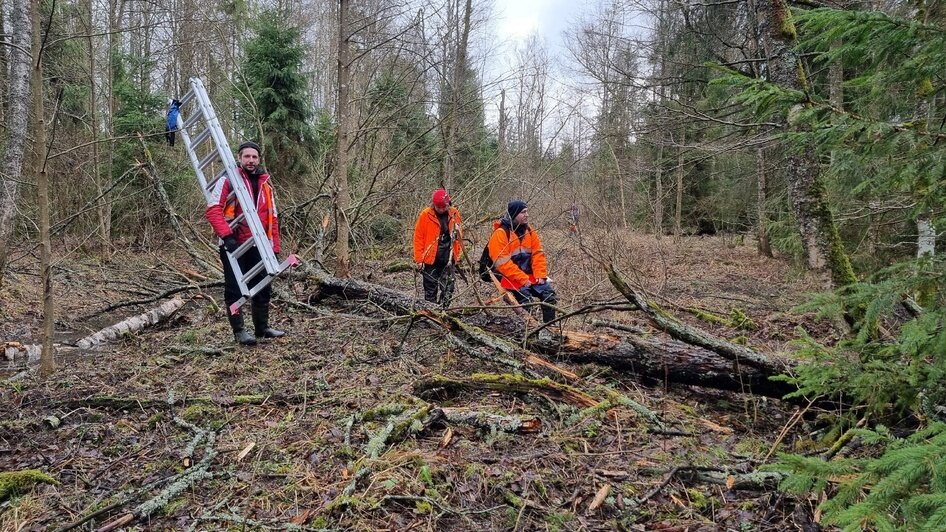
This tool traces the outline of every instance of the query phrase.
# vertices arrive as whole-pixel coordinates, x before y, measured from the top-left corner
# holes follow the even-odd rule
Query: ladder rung
[[[207,183],[207,190],[212,190],[216,184],[221,178],[225,177],[227,173],[227,169],[225,168],[215,176],[209,181]]]
[[[242,280],[245,282],[250,279],[251,279],[261,272],[265,268],[265,264],[261,261],[254,266],[254,267],[250,269],[243,275]]]
[[[250,238],[245,242],[238,247],[233,253],[234,257],[239,258],[255,245],[254,239]]]
[[[241,212],[241,214],[235,218],[230,223],[231,230],[235,230],[235,229],[245,218],[245,214]]]
[[[209,127],[191,139],[191,145],[192,149],[196,149],[197,146],[206,140],[211,137],[211,131]]]
[[[273,276],[267,275],[258,283],[248,290],[250,298],[254,296],[271,283]]]
[[[195,96],[195,92],[193,90],[189,90],[183,97],[179,99],[180,105],[180,107],[182,107],[189,103]]]
[[[198,111],[184,121],[183,126],[184,129],[188,129],[200,120],[201,120],[202,116],[198,109]]]
[[[208,166],[212,163],[219,159],[218,154],[216,150],[209,152],[203,159],[201,159],[198,165],[199,169],[202,171]]]

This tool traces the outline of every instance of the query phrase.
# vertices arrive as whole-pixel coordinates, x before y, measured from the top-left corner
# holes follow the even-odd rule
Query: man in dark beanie
[[[501,285],[512,293],[520,304],[537,299],[543,303],[542,308],[543,320],[547,323],[555,319],[556,312],[554,306],[557,302],[556,294],[549,281],[547,260],[536,230],[528,224],[528,210],[526,202],[518,199],[508,202],[506,213],[498,221],[494,222],[494,229],[488,244],[489,255],[493,263],[493,271],[500,279]]]
[[[218,201],[208,206],[205,215],[217,235],[223,242],[219,252],[225,276],[224,300],[228,308],[242,297],[226,252],[234,252],[242,244],[253,237],[245,218],[241,218],[242,210],[235,198],[227,201],[232,191],[228,179],[220,179],[214,190],[214,196]],[[259,166],[261,150],[258,144],[249,140],[238,147],[238,172],[256,205],[259,218],[276,254],[280,253],[280,240],[277,211],[269,175]],[[228,317],[236,341],[243,345],[255,345],[258,338],[275,338],[284,336],[285,332],[269,327],[269,310],[272,288],[269,283],[251,298],[251,310],[255,333],[255,337],[245,330],[243,315],[240,311]],[[252,247],[237,259],[242,271],[246,272],[262,261],[257,247]],[[248,282],[249,286],[258,284],[266,270]],[[240,222],[231,228],[231,224],[239,217]]]
[[[425,300],[447,307],[451,300],[454,287],[454,270],[462,249],[462,222],[457,208],[453,206],[449,194],[443,189],[438,189],[433,192],[430,206],[423,209],[416,221],[413,242],[413,252],[415,265],[422,273]]]

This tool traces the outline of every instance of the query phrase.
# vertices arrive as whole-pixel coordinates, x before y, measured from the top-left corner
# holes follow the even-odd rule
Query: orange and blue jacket
[[[427,207],[420,214],[416,222],[413,240],[413,248],[414,262],[433,266],[436,257],[441,228],[437,214],[432,207]],[[448,231],[453,240],[453,262],[459,261],[462,246],[462,221],[458,209],[449,206],[448,212]]]
[[[251,232],[245,219],[240,221],[235,227],[231,228],[231,223],[242,214],[242,210],[235,196],[230,199],[231,187],[227,179],[222,179],[215,185],[213,196],[217,201],[208,205],[205,214],[218,237],[223,238],[233,235],[240,244],[251,238]],[[258,177],[258,192],[256,208],[263,227],[273,247],[274,253],[280,253],[280,238],[278,222],[278,214],[276,209],[272,187],[269,182],[269,175],[264,173]],[[239,176],[242,178],[247,189],[252,194],[252,184],[242,168],[237,168]]]
[[[501,220],[494,222],[494,230],[489,240],[488,247],[490,257],[493,262],[493,269],[502,275],[501,283],[504,288],[514,290],[519,290],[527,283],[535,283],[540,279],[548,278],[548,267],[546,257],[537,233],[531,226],[526,225],[522,237],[512,228],[507,216]]]

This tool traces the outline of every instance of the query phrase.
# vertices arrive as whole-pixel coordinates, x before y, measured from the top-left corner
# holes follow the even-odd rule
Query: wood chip
[[[604,502],[610,493],[611,489],[611,484],[604,484],[597,492],[595,496],[589,505],[587,513],[591,513],[598,509]]]
[[[237,456],[237,462],[242,461],[251,451],[256,445],[255,441],[250,443],[246,445],[243,449]]]
[[[450,444],[453,438],[454,433],[452,428],[448,428],[443,437],[441,441],[441,448],[444,448]]]
[[[735,484],[736,482],[736,477],[733,475],[729,475],[726,480],[726,488],[731,490]]]
[[[702,419],[702,418],[698,420],[703,426],[712,431],[723,434],[732,434],[734,429],[722,426],[711,421],[707,419]]]

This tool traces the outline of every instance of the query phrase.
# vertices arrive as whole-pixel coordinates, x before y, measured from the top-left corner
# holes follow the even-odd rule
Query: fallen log
[[[179,298],[174,298],[147,312],[128,318],[77,341],[76,346],[81,349],[89,349],[107,341],[113,340],[124,334],[138,331],[161,322],[167,319],[184,305],[184,301]]]
[[[658,382],[700,386],[708,388],[749,393],[778,398],[796,390],[791,384],[778,381],[770,381],[770,377],[790,371],[791,365],[777,359],[769,359],[759,354],[728,360],[715,351],[676,340],[626,335],[593,334],[573,331],[565,331],[561,343],[533,341],[530,345],[547,355],[578,363],[593,363],[605,365]],[[442,312],[434,306],[392,289],[369,283],[333,277],[324,272],[317,272],[312,269],[309,273],[319,285],[318,297],[335,296],[351,300],[368,300],[383,308],[400,315],[421,314],[462,337],[466,343],[497,349],[510,358],[525,359],[531,351],[519,347],[504,339]]]
[[[786,369],[786,363],[779,359],[766,356],[751,349],[744,347],[714,336],[700,329],[688,325],[672,317],[627,284],[610,263],[607,272],[612,285],[630,302],[643,312],[656,327],[665,332],[675,339],[710,350],[727,359],[735,361],[741,364],[753,367],[772,375],[783,373]]]
[[[460,337],[465,342],[488,347],[506,356],[521,360],[530,367],[543,374],[553,374],[568,380],[578,380],[577,375],[546,360],[534,353],[516,346],[506,340],[487,333],[444,312],[437,306],[428,302],[418,300],[401,292],[371,283],[333,277],[324,272],[318,272],[313,269],[310,273],[319,285],[319,293],[315,297],[334,296],[349,300],[368,300],[386,310],[403,315],[420,315],[434,322]],[[501,358],[495,361],[508,365]]]
[[[81,349],[91,349],[105,342],[113,340],[124,334],[137,332],[145,328],[158,324],[167,319],[184,305],[184,301],[179,298],[174,298],[147,312],[128,318],[79,340],[75,345],[54,344],[54,350],[59,353]],[[23,358],[27,364],[38,362],[42,346],[38,344],[22,344],[18,342],[5,342],[0,345],[7,360],[12,361]]]
[[[543,351],[555,352],[559,358],[578,363],[594,363],[608,366],[659,382],[691,385],[779,398],[798,389],[789,383],[769,380],[773,376],[779,374],[772,369],[768,371],[724,359],[713,351],[674,340],[595,334],[568,331],[564,333],[562,343],[555,346],[543,346]]]

